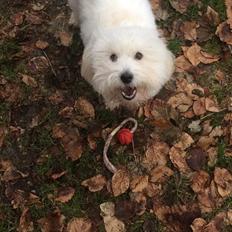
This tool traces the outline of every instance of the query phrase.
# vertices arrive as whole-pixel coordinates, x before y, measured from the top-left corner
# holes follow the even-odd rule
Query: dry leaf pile
[[[110,232],[134,231],[215,232],[231,231],[232,225],[232,64],[231,52],[232,38],[232,2],[228,0],[209,1],[171,0],[167,1],[151,0],[152,7],[157,16],[163,35],[167,38],[169,47],[176,56],[176,69],[172,79],[155,99],[150,100],[145,106],[140,107],[136,116],[139,123],[134,140],[135,150],[130,146],[121,146],[117,140],[113,138],[109,151],[109,157],[117,168],[117,172],[112,176],[104,166],[102,156],[103,147],[108,135],[126,116],[132,116],[121,112],[110,112],[106,110],[101,100],[81,77],[80,70],[82,47],[79,33],[68,26],[69,11],[65,1],[30,1],[15,0],[0,7],[0,196],[0,231],[87,232],[103,231]]]

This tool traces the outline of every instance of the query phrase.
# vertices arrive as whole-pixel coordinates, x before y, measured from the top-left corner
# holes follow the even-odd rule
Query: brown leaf
[[[199,171],[195,173],[192,180],[192,183],[191,187],[195,193],[203,192],[206,188],[207,187],[209,186],[210,177],[208,173],[204,171]]]
[[[177,11],[183,14],[183,13],[187,11],[188,7],[192,4],[192,1],[188,0],[170,0],[170,3],[173,8]]]
[[[216,26],[220,23],[220,20],[218,12],[217,12],[212,8],[209,6],[207,6],[207,10],[206,15],[208,19],[208,21],[212,23]]]
[[[86,118],[95,118],[95,110],[92,104],[86,99],[82,97],[79,97],[75,102],[75,103],[74,107],[77,112]]]
[[[227,18],[228,18],[227,22],[230,26],[231,30],[232,28],[232,1],[230,0],[225,0],[226,10],[227,14]]]
[[[116,201],[115,210],[115,215],[118,219],[123,221],[127,221],[131,219],[135,216],[136,216],[136,211],[135,213],[136,208],[135,203],[131,201],[127,200],[123,200],[119,201]]]
[[[174,174],[174,172],[169,168],[165,166],[158,167],[154,169],[150,172],[150,181],[154,183],[161,183],[165,182],[168,178]]]
[[[38,25],[42,24],[43,20],[38,16],[39,15],[31,14],[30,13],[26,15],[26,20],[30,23],[34,25]]]
[[[174,145],[170,150],[169,152],[170,158],[170,159],[173,164],[180,172],[185,173],[189,172],[190,170],[187,164],[185,159],[186,155],[186,152],[180,149],[175,147]]]
[[[191,226],[192,231],[195,232],[203,232],[205,227],[207,224],[207,222],[202,218],[196,218],[193,222]]]
[[[63,171],[59,173],[56,173],[52,174],[51,178],[54,180],[56,180],[63,176],[67,173],[67,171]]]
[[[186,58],[190,61],[193,66],[197,66],[201,62],[200,57],[201,47],[196,43],[195,43],[190,47],[183,47],[184,54]]]
[[[186,161],[190,168],[196,171],[198,171],[204,166],[206,162],[207,154],[205,151],[200,148],[196,148],[198,147],[190,149],[189,154],[189,156]]]
[[[216,141],[214,138],[215,137],[206,136],[202,136],[198,141],[197,145],[206,151],[208,150],[210,146],[215,145]]]
[[[145,156],[142,162],[142,165],[149,170],[153,169],[154,167],[161,166],[165,166],[168,160],[169,147],[168,144],[167,144],[163,142],[154,142],[153,144],[149,146],[145,154]]]
[[[218,112],[220,111],[218,106],[216,102],[212,99],[207,97],[205,100],[205,107],[207,111],[212,112]]]
[[[189,61],[184,55],[182,55],[178,57],[175,60],[176,73],[177,72],[183,72],[188,71],[192,68],[192,64]]]
[[[119,169],[113,176],[112,179],[112,188],[113,194],[115,197],[120,195],[124,193],[128,190],[130,183],[130,181],[129,176],[127,171]]]
[[[142,192],[148,185],[148,176],[146,175],[144,176],[137,176],[133,177],[130,184],[130,189],[131,187],[132,192]]]
[[[15,13],[17,14],[13,15],[12,20],[14,24],[14,25],[18,26],[22,24],[23,24],[24,18],[24,14],[22,12],[18,12],[20,13]]]
[[[200,26],[196,23],[198,22],[192,21],[187,21],[182,24],[184,25],[181,25],[180,29],[184,35],[184,37],[186,40],[195,41],[197,37],[197,27]]]
[[[200,56],[199,58],[201,63],[208,64],[214,63],[215,62],[219,60],[220,58],[220,57],[216,55],[212,55],[206,52],[202,51],[200,52]]]
[[[19,232],[33,232],[34,230],[33,222],[32,222],[29,210],[29,208],[25,208],[22,213],[21,218],[20,216],[19,226],[17,230]]]
[[[62,31],[58,33],[58,35],[60,39],[61,44],[66,47],[69,47],[71,45],[72,41],[72,35],[70,33],[63,31]]]
[[[232,193],[232,176],[230,172],[226,169],[217,167],[214,172],[214,178],[215,182],[217,185],[217,189],[219,194],[224,198],[230,196]]]
[[[93,225],[91,221],[87,218],[72,218],[74,219],[70,220],[67,226],[67,232],[92,232],[93,230]]]
[[[219,25],[217,28],[216,34],[219,36],[220,40],[230,45],[232,45],[232,32],[229,24],[226,21],[220,24]]]
[[[184,132],[183,132],[180,138],[180,141],[173,146],[176,146],[174,147],[183,151],[190,147],[194,142],[193,138],[188,134]]]
[[[49,45],[49,43],[45,41],[41,40],[38,40],[35,45],[36,45],[36,47],[43,50],[44,49],[46,49]]]
[[[36,88],[38,85],[37,81],[33,78],[30,76],[25,74],[21,74],[22,78],[22,80],[25,84],[34,88]]]
[[[55,201],[58,201],[64,203],[69,202],[73,197],[75,193],[75,189],[71,187],[64,187],[66,188],[62,188],[58,190],[57,197],[56,196]]]
[[[61,214],[59,210],[58,209],[54,212],[50,214],[45,218],[42,218],[38,220],[38,222],[41,228],[42,232],[62,232],[64,227],[64,223],[65,217]]]
[[[106,179],[105,177],[101,175],[96,175],[98,176],[95,176],[86,180],[82,181],[81,185],[88,188],[90,192],[97,192],[102,190],[106,184]]]
[[[206,113],[205,100],[204,96],[203,98],[200,98],[193,103],[193,110],[194,114],[198,116],[203,115]]]
[[[82,140],[78,131],[77,128],[68,128],[63,124],[56,124],[53,128],[53,137],[59,139],[61,142],[68,157],[73,161],[74,161],[78,160],[81,156],[83,152],[83,149]]]
[[[180,109],[178,110],[181,112],[185,112],[192,106],[193,102],[193,100],[188,96],[184,93],[179,93],[175,95],[168,100],[168,104],[174,108]]]

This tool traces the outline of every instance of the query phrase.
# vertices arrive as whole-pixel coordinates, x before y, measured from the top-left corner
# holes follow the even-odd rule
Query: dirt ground
[[[102,100],[82,78],[80,74],[80,67],[83,48],[78,29],[69,27],[68,22],[70,11],[65,0],[27,0],[2,0],[0,4],[0,232],[18,231],[23,232],[37,231],[54,232],[64,231],[71,232],[111,231],[152,232],[189,232],[228,232],[232,231],[232,49],[232,2],[228,0],[151,0],[162,35],[167,39],[168,48],[176,55],[176,70],[171,81],[164,87],[160,94],[139,109],[136,115],[138,122],[138,128],[134,136],[135,153],[130,145],[122,146],[115,138],[110,148],[109,155],[112,162],[119,170],[113,176],[104,166],[102,153],[105,141],[110,132],[130,114],[121,110],[112,112],[106,110]]]

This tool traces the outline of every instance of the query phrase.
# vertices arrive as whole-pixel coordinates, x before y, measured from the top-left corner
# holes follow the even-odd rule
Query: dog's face
[[[147,100],[157,94],[166,81],[170,78],[173,70],[173,59],[171,54],[167,49],[165,43],[155,34],[155,30],[141,28],[124,28],[117,30],[110,30],[100,33],[101,35],[91,47],[85,49],[83,60],[82,74],[105,99],[107,102],[117,100],[123,105],[136,105]]]

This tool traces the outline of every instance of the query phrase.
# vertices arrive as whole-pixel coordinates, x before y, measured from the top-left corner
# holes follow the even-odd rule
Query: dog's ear
[[[92,48],[87,46],[84,50],[82,58],[81,73],[82,77],[84,77],[87,81],[91,81],[92,78],[94,74],[93,72],[92,63],[92,59],[91,55],[92,51],[91,53]]]

